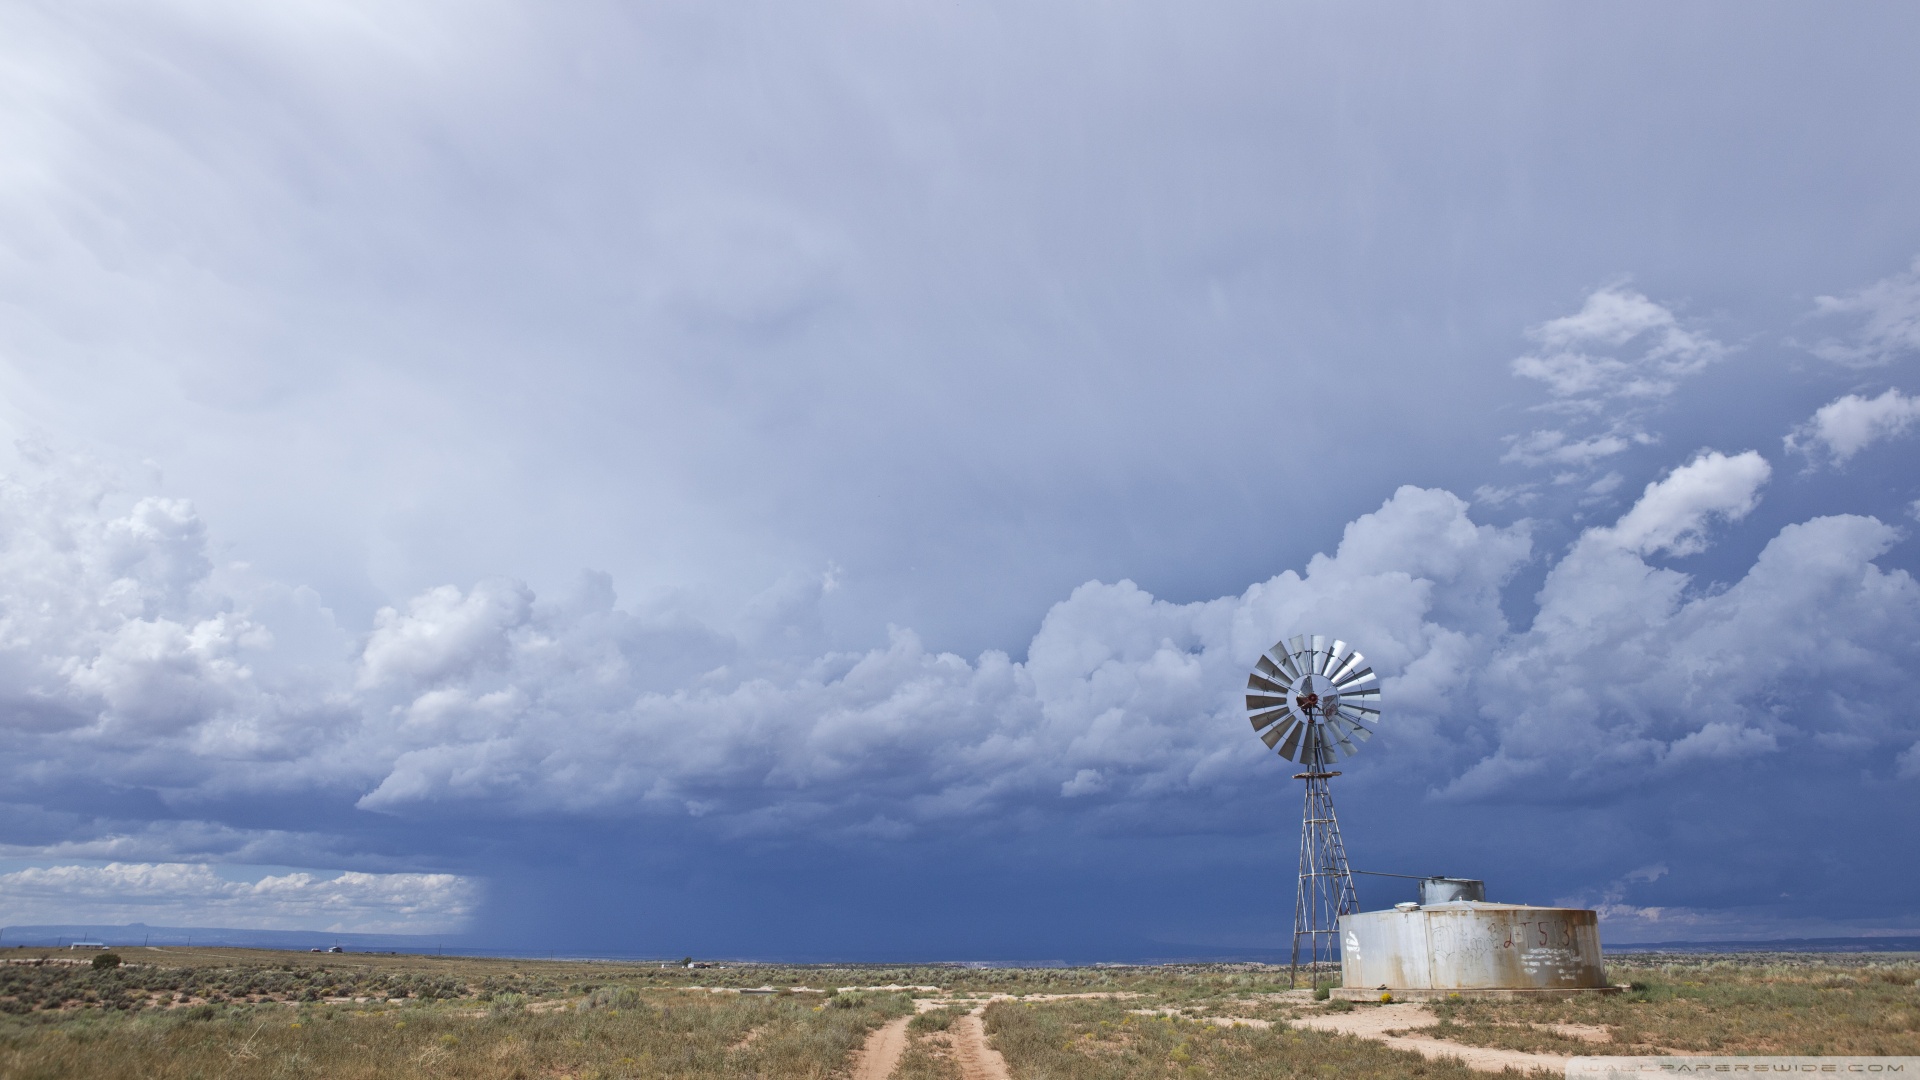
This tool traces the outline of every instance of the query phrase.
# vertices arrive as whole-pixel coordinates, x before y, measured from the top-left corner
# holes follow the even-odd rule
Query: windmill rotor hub
[[[1247,684],[1246,708],[1250,722],[1265,743],[1283,757],[1311,765],[1356,754],[1361,744],[1371,738],[1380,716],[1379,680],[1362,655],[1343,642],[1315,635],[1297,637],[1277,643],[1259,658]]]

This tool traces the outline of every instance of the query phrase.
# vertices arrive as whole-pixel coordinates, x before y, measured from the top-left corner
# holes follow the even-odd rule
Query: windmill
[[[1381,714],[1380,682],[1361,654],[1342,641],[1303,635],[1278,642],[1260,657],[1248,679],[1246,705],[1252,726],[1269,749],[1305,768],[1293,778],[1306,781],[1290,975],[1290,987],[1299,967],[1304,940],[1310,972],[1317,963],[1337,960],[1339,917],[1358,911],[1358,903],[1329,788],[1335,754],[1350,758],[1372,734]]]

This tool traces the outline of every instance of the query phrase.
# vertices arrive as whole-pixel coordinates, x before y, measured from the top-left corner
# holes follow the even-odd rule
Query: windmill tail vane
[[[1299,635],[1277,643],[1259,658],[1247,684],[1246,708],[1253,728],[1268,748],[1306,768],[1293,776],[1306,782],[1290,976],[1292,986],[1304,952],[1310,973],[1339,959],[1339,916],[1358,911],[1358,900],[1327,781],[1341,773],[1331,770],[1336,754],[1350,758],[1371,738],[1381,716],[1379,679],[1360,653],[1343,642],[1318,635]]]

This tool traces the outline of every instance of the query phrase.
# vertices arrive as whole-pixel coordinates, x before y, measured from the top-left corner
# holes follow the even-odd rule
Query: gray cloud
[[[1707,551],[1712,525],[1748,515],[1771,471],[1760,455],[1705,453],[1652,484],[1616,523],[1590,528],[1547,575],[1532,628],[1511,634],[1499,607],[1502,584],[1532,555],[1524,527],[1476,525],[1454,495],[1408,487],[1349,526],[1337,550],[1230,597],[1184,604],[1159,601],[1130,582],[1084,584],[1049,610],[1021,661],[992,650],[972,660],[929,649],[908,629],[875,650],[796,655],[726,645],[664,683],[650,662],[665,637],[690,656],[724,637],[702,627],[674,631],[601,595],[576,604],[547,604],[513,581],[434,589],[380,614],[353,656],[300,658],[325,690],[330,727],[313,725],[312,689],[255,673],[254,662],[276,648],[242,591],[225,591],[179,536],[203,535],[185,504],[168,503],[166,520],[194,528],[136,529],[154,516],[153,502],[47,523],[62,480],[11,486],[10,515],[41,535],[64,528],[58,555],[11,578],[45,586],[60,569],[69,610],[9,639],[12,670],[34,674],[13,725],[42,755],[13,781],[103,768],[121,782],[157,786],[181,807],[224,791],[334,790],[381,814],[541,813],[718,817],[745,831],[848,829],[990,814],[1057,795],[1155,798],[1246,777],[1237,735],[1236,673],[1291,627],[1331,625],[1366,645],[1406,720],[1487,715],[1498,734],[1494,752],[1458,776],[1449,791],[1495,793],[1505,775],[1592,770],[1544,750],[1547,745],[1674,763],[1773,750],[1791,722],[1753,719],[1750,702],[1787,693],[1805,676],[1806,616],[1785,597],[1817,598],[1823,627],[1849,645],[1824,649],[1844,685],[1874,690],[1854,711],[1876,742],[1904,730],[1877,702],[1895,693],[1920,606],[1910,577],[1874,568],[1895,534],[1872,517],[1826,517],[1788,527],[1730,589],[1688,599],[1686,576],[1644,560]],[[202,566],[185,583],[155,567]]]
[[[1916,737],[1893,703],[1910,697],[1912,552],[1888,526],[1919,494],[1865,453],[1846,470],[1773,480],[1759,455],[1687,451],[1793,443],[1828,456],[1894,429],[1856,409],[1797,430],[1819,404],[1863,392],[1776,349],[1803,298],[1882,279],[1816,303],[1842,363],[1888,363],[1906,349],[1920,156],[1903,133],[1920,98],[1907,13],[1685,10],[1652,38],[1631,11],[1473,8],[1381,19],[1364,9],[1232,4],[1172,21],[1152,5],[727,8],[577,5],[14,5],[0,12],[0,125],[11,151],[0,206],[0,429],[27,437],[0,501],[0,721],[19,752],[0,765],[0,839],[16,854],[155,865],[199,861],[471,876],[564,894],[616,878],[592,859],[673,862],[677,880],[758,871],[770,851],[859,847],[982,858],[1025,836],[1033,874],[1099,833],[1124,849],[1181,829],[1225,846],[1274,787],[1234,708],[1241,668],[1266,637],[1315,626],[1356,640],[1388,671],[1399,720],[1350,782],[1407,837],[1518,800],[1605,808],[1601,829],[1658,828],[1619,792],[1712,775],[1801,783],[1788,758],[1899,815]],[[1559,853],[1517,872],[1607,883],[1657,855]],[[1633,890],[1691,889],[1742,846],[1688,858]],[[1241,881],[1225,848],[1191,856],[1193,880]],[[1728,899],[1621,899],[1698,911]]]

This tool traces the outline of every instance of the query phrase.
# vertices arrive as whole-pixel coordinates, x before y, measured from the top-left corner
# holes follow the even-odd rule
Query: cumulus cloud
[[[1758,490],[1770,478],[1771,467],[1757,452],[1749,451],[1732,457],[1710,450],[1662,479],[1648,484],[1640,500],[1613,526],[1588,533],[1593,542],[1617,545],[1642,556],[1663,552],[1674,555],[1696,554],[1706,548],[1705,530],[1713,519],[1737,521],[1757,506]]]
[[[1647,553],[1699,551],[1715,518],[1733,519],[1750,510],[1767,470],[1757,456],[1707,454],[1650,487],[1618,523],[1586,531],[1544,580],[1533,625],[1501,645],[1477,681],[1476,698],[1496,749],[1446,785],[1448,797],[1475,798],[1499,794],[1530,778],[1557,777],[1556,792],[1567,795],[1631,783],[1655,767],[1672,769],[1773,753],[1792,743],[1843,735],[1864,745],[1903,746],[1914,722],[1897,702],[1916,689],[1912,674],[1920,647],[1920,587],[1905,571],[1881,569],[1873,562],[1898,539],[1895,529],[1871,517],[1844,515],[1817,518],[1781,529],[1741,578],[1723,588],[1699,590],[1689,575],[1647,564]]]
[[[0,489],[0,507],[32,525],[0,536],[0,554],[22,569],[1,582],[12,703],[4,718],[33,753],[14,759],[6,782],[17,793],[78,778],[151,788],[183,808],[236,791],[335,799],[384,815],[549,813],[702,816],[754,830],[843,825],[882,813],[908,825],[977,815],[1015,802],[1191,791],[1244,764],[1236,696],[1243,666],[1279,636],[1311,623],[1364,642],[1386,671],[1417,676],[1420,707],[1444,708],[1452,676],[1420,668],[1421,660],[1444,652],[1448,672],[1505,629],[1498,590],[1531,552],[1525,528],[1474,524],[1463,501],[1445,492],[1407,488],[1348,526],[1338,550],[1231,597],[1178,605],[1157,599],[1128,581],[1084,584],[1046,613],[1022,660],[994,650],[971,659],[929,649],[907,628],[869,651],[795,656],[726,634],[615,608],[610,594],[546,604],[512,581],[436,589],[382,611],[354,656],[306,658],[298,683],[276,673],[274,636],[258,623],[260,595],[204,571],[185,591],[107,539],[136,534],[151,548],[173,543],[169,533],[135,531],[98,496],[74,501],[67,485],[52,480]],[[41,588],[60,597],[61,608],[19,594]],[[780,619],[805,621],[784,599]]]
[[[931,651],[910,631],[896,628],[886,646],[859,654],[827,654],[790,667],[731,664],[674,689],[636,693],[617,646],[589,673],[572,664],[580,629],[530,609],[504,657],[393,706],[407,720],[380,735],[389,771],[358,804],[365,809],[407,814],[457,803],[594,813],[732,815],[743,829],[766,830],[860,820],[883,810],[891,819],[913,826],[1051,798],[1179,794],[1246,767],[1238,737],[1240,669],[1291,627],[1336,624],[1392,671],[1407,670],[1469,629],[1477,641],[1499,634],[1498,587],[1530,553],[1524,529],[1475,525],[1460,500],[1444,492],[1403,487],[1377,511],[1350,524],[1337,551],[1231,597],[1186,604],[1165,603],[1128,582],[1084,584],[1046,614],[1022,661],[993,650],[973,659]],[[1444,703],[1444,680],[1420,692],[1430,709]],[[456,721],[414,722],[424,712]]]
[[[272,770],[309,754],[351,718],[345,679],[337,657],[322,653],[294,671],[263,676],[252,663],[273,653],[274,635],[246,610],[250,600],[266,601],[271,591],[236,591],[223,582],[207,555],[205,531],[189,503],[143,498],[116,512],[110,484],[89,472],[45,463],[31,478],[0,480],[0,670],[0,725],[19,750],[0,770],[12,785],[31,788],[79,778],[188,793],[225,783],[282,787],[289,778]]]
[[[1855,316],[1862,323],[1848,339],[1827,339],[1812,350],[1826,360],[1853,367],[1883,366],[1902,354],[1920,351],[1920,256],[1907,271],[1887,277],[1852,294],[1838,297],[1822,296],[1816,299],[1816,313],[1823,315]]]
[[[388,606],[376,614],[374,630],[362,653],[359,683],[363,688],[403,680],[430,682],[471,669],[476,664],[503,659],[509,646],[508,631],[526,621],[533,597],[523,584],[503,580],[483,582],[464,594],[452,586],[437,587],[408,601],[405,613]]]
[[[327,877],[306,873],[268,874],[249,881],[222,877],[204,864],[114,862],[102,865],[60,865],[28,868],[0,875],[0,922],[19,924],[123,923],[142,922],[152,925],[214,925],[248,929],[297,928],[346,933],[441,933],[459,930],[472,914],[479,892],[474,882],[449,874],[376,874],[349,872]]]
[[[8,732],[20,751],[5,764],[3,804],[31,808],[61,786],[105,784],[149,793],[170,822],[33,817],[43,853],[182,861],[305,848],[364,869],[379,823],[429,822],[464,830],[503,820],[637,820],[724,836],[878,843],[1020,815],[1164,814],[1176,807],[1215,807],[1263,774],[1237,700],[1247,665],[1277,638],[1307,629],[1357,642],[1384,676],[1396,741],[1443,800],[1567,797],[1631,787],[1636,778],[1765,759],[1821,738],[1898,755],[1920,735],[1904,709],[1920,666],[1920,590],[1906,573],[1876,566],[1897,533],[1869,516],[1825,516],[1785,527],[1735,581],[1710,587],[1649,559],[1698,554],[1755,507],[1771,470],[1760,454],[1705,451],[1648,486],[1617,520],[1588,528],[1545,573],[1530,626],[1509,626],[1502,589],[1536,554],[1528,527],[1478,524],[1464,501],[1445,491],[1405,487],[1347,526],[1336,548],[1234,595],[1178,604],[1126,581],[1084,583],[1046,612],[1023,655],[942,653],[903,627],[867,651],[797,649],[829,580],[782,587],[737,634],[619,604],[602,576],[552,600],[504,579],[434,589],[380,611],[363,638],[276,632],[306,608],[274,604],[285,594],[213,565],[191,506],[116,500],[56,476],[1,485],[0,658]],[[261,800],[305,800],[319,810],[310,836],[263,832],[225,814]],[[292,912],[270,889],[217,886],[222,911]],[[320,641],[294,663],[282,654],[294,640]]]
[[[1874,399],[1852,393],[1819,408],[1810,420],[1799,426],[1785,438],[1786,449],[1814,458],[1824,453],[1835,465],[1843,464],[1874,443],[1902,435],[1920,419],[1920,397],[1906,396],[1896,389],[1889,389]]]

